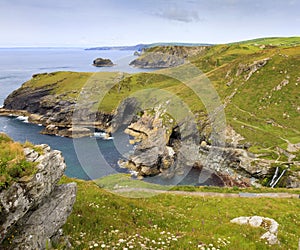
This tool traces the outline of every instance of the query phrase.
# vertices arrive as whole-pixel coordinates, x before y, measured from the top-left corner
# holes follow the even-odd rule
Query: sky
[[[0,47],[16,47],[21,46],[74,47],[110,46],[123,45],[133,45],[141,43],[166,42],[212,43],[224,43],[245,40],[262,37],[279,36],[300,36],[300,0],[0,0]]]

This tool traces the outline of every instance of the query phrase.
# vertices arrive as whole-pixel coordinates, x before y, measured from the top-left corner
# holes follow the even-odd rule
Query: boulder
[[[266,241],[271,245],[278,244],[281,244],[280,243],[277,237],[278,230],[279,224],[273,219],[265,217],[257,216],[253,216],[251,217],[239,217],[235,218],[230,221],[231,223],[235,223],[241,225],[248,225],[254,227],[262,227],[268,231],[259,238],[267,240]]]

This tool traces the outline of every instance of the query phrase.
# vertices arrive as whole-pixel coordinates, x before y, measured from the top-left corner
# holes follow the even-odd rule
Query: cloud
[[[171,7],[166,9],[160,12],[156,13],[156,16],[167,19],[176,21],[189,23],[190,22],[197,22],[201,20],[197,12],[193,10],[182,9],[174,6]]]

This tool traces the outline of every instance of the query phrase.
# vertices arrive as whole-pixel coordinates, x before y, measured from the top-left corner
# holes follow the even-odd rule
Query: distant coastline
[[[144,49],[157,46],[188,46],[186,47],[193,46],[211,46],[214,44],[200,43],[180,43],[175,42],[173,43],[159,43],[143,44],[139,44],[131,46],[112,46],[94,47],[84,49],[86,50],[124,50],[141,51]]]

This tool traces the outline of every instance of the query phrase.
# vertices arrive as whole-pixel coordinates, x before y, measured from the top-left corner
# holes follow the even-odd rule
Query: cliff
[[[248,145],[239,143],[243,138],[231,128],[227,126],[227,144],[222,146],[214,145],[210,145],[208,141],[202,140],[200,144],[197,134],[197,130],[189,119],[184,120],[180,125],[166,122],[167,116],[161,111],[158,110],[152,115],[146,111],[137,121],[133,122],[126,128],[125,132],[131,136],[131,143],[136,145],[133,152],[129,156],[129,160],[120,162],[121,166],[129,169],[135,171],[140,178],[152,176],[159,176],[163,179],[169,180],[174,177],[179,177],[184,175],[192,168],[196,168],[200,170],[199,185],[205,185],[249,187],[253,185],[259,185],[260,181],[271,176],[279,180],[279,174],[274,177],[274,166],[278,161],[273,160],[261,159],[258,154],[253,154],[247,150]],[[295,188],[300,187],[300,177],[299,173],[288,172],[280,184],[286,187]]]
[[[166,68],[175,67],[184,64],[188,58],[198,55],[203,52],[206,48],[206,46],[198,46],[200,47],[194,46],[190,47],[178,46],[163,46],[159,47],[144,49],[142,54],[136,59],[130,62],[130,66],[133,66],[139,68],[155,68],[153,69]]]
[[[0,238],[0,243],[1,249],[46,249],[46,246],[51,246],[51,238],[56,235],[61,227],[63,226],[72,210],[73,205],[76,197],[76,184],[72,183],[60,185],[58,183],[63,174],[66,167],[64,160],[60,152],[55,150],[51,150],[49,146],[45,145],[39,145],[43,152],[38,152],[31,148],[25,148],[24,151],[27,161],[36,164],[36,171],[33,175],[25,176],[14,182],[8,187],[0,192]]]
[[[80,92],[75,88],[83,86],[92,74],[88,73],[62,72],[51,73],[35,74],[30,81],[23,84],[21,88],[11,93],[6,99],[4,103],[4,109],[0,109],[0,114],[5,115],[13,115],[17,116],[21,115],[28,116],[30,122],[43,125],[45,127],[42,133],[70,137],[76,138],[77,137],[90,136],[94,133],[85,127],[96,127],[99,129],[104,130],[108,128],[112,115],[110,112],[103,112],[95,110],[91,111],[90,108],[96,102],[92,99],[88,99],[85,107],[81,107],[80,112],[76,117],[76,124],[74,124],[73,113],[76,105],[76,101]],[[96,118],[91,122],[92,116]],[[75,128],[71,125],[73,124],[78,126]],[[38,84],[42,82],[44,84]]]

